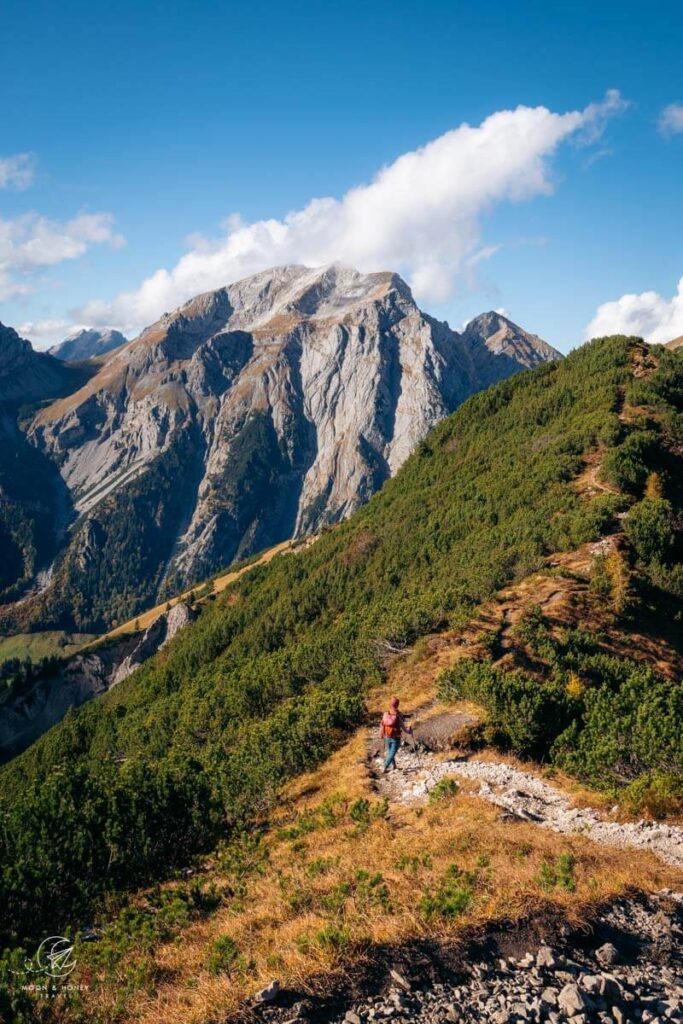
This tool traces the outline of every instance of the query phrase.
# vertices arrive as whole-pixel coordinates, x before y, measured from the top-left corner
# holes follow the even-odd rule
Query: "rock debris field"
[[[333,1019],[340,1024],[364,1024],[369,1021],[422,1022],[429,1024],[482,1021],[497,1024],[544,1021],[554,1024],[569,1020],[574,1024],[626,1024],[632,1022],[663,1024],[667,1021],[683,1021],[683,965],[682,948],[683,894],[660,893],[643,902],[619,901],[597,921],[598,929],[613,933],[616,942],[604,942],[596,948],[576,946],[576,939],[538,946],[518,958],[508,957],[471,963],[466,980],[459,983],[435,984],[427,988],[413,987],[407,977],[395,970],[389,975],[390,986],[383,996],[372,996]]]
[[[425,801],[433,787],[443,778],[452,777],[479,782],[479,796],[500,807],[512,819],[525,820],[560,833],[581,834],[602,845],[648,850],[670,865],[683,869],[683,828],[645,820],[623,823],[606,818],[594,809],[573,807],[569,798],[558,789],[534,775],[515,768],[506,763],[463,759],[438,760],[430,751],[404,749],[397,756],[398,770],[381,774],[382,758],[376,757],[372,763],[379,792],[393,802],[414,803]]]
[[[397,1024],[473,1024],[480,1021],[495,1024],[519,1024],[537,1022],[583,1024],[662,1024],[683,1021],[683,894],[664,890],[647,897],[617,900],[595,918],[588,929],[577,933],[564,924],[548,943],[531,942],[516,956],[503,955],[501,935],[462,958],[449,973],[453,980],[436,981],[419,961],[386,969],[384,979],[377,977],[362,996],[328,1002],[289,997],[256,1008],[257,1019],[275,1024],[293,1024],[298,1021],[362,1024],[385,1021]]]

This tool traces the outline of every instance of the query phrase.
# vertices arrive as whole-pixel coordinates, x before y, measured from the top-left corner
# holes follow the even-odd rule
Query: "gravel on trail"
[[[516,768],[502,761],[484,761],[462,758],[439,760],[428,750],[404,748],[397,755],[397,770],[383,775],[381,758],[371,761],[378,791],[391,801],[409,804],[422,802],[427,799],[432,788],[443,778],[454,777],[479,782],[479,796],[500,807],[510,817],[528,821],[557,832],[580,834],[602,845],[648,850],[670,865],[683,869],[683,828],[653,821],[621,822],[607,818],[596,809],[572,807],[571,799],[560,790],[533,774]]]

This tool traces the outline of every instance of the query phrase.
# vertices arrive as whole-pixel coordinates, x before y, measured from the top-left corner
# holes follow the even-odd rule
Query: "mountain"
[[[102,356],[109,352],[126,344],[127,340],[121,332],[111,329],[83,328],[67,336],[65,340],[51,347],[48,351],[50,355],[62,361],[84,361],[94,357]]]
[[[356,514],[306,548],[252,570],[214,599],[167,647],[105,695],[76,710],[0,771],[3,827],[0,831],[0,928],[16,943],[91,922],[105,895],[174,876],[231,836],[241,854],[224,845],[212,858],[214,888],[198,889],[191,905],[204,910],[218,888],[230,901],[212,938],[234,933],[236,956],[251,957],[250,932],[232,932],[233,911],[244,904],[243,890],[220,874],[259,860],[259,835],[271,807],[290,813],[283,782],[322,763],[365,717],[367,695],[384,700],[393,685],[392,666],[403,665],[405,684],[421,690],[425,658],[433,654],[448,701],[472,701],[487,712],[476,740],[566,771],[619,800],[651,789],[679,808],[683,767],[683,692],[680,671],[666,671],[663,647],[679,648],[683,597],[683,459],[677,415],[683,404],[680,350],[651,349],[635,338],[601,338],[561,360],[512,377],[473,397],[431,431],[393,478]],[[419,856],[423,832],[380,825],[392,806],[374,809],[352,789],[363,770],[364,740],[359,736],[343,776],[327,765],[329,786],[354,793],[331,798],[315,818],[303,815],[271,830],[289,842],[277,864],[288,923],[298,889],[290,875],[299,854],[319,853],[319,838],[339,813],[348,850],[378,821],[375,849],[390,846],[396,834],[409,833]],[[493,815],[466,799],[451,814],[446,804],[424,812],[445,830],[456,820],[463,842],[441,841],[451,873],[433,881],[427,910],[459,903],[457,889],[478,873],[482,895],[521,860],[534,821],[509,822],[488,849],[491,859],[503,848],[506,866],[489,871],[489,856],[477,864],[467,845]],[[529,893],[552,889],[565,898],[580,883],[594,906],[593,854],[578,836],[553,851],[541,843],[525,870],[525,899],[495,899],[497,921],[514,906],[526,915]],[[313,923],[306,948],[316,950],[319,905],[334,915],[320,942],[336,953],[347,948],[328,931],[342,919],[338,876],[322,901],[310,893],[297,905]],[[366,871],[342,880],[361,915],[374,893]],[[423,861],[388,879],[422,886]],[[632,886],[635,867],[631,854],[619,884]],[[551,626],[535,604],[541,587]],[[570,874],[585,852],[588,859],[578,880]],[[279,947],[269,922],[267,954]],[[392,847],[385,871],[400,870]],[[523,594],[529,615],[518,615]],[[460,633],[472,622],[466,643]]]
[[[681,347],[683,347],[683,336],[681,336],[675,339],[674,339],[667,343],[667,348],[674,349]]]
[[[29,341],[20,337],[15,330],[0,323],[0,410],[41,401],[75,389],[83,380],[83,375],[71,368],[64,367],[59,361],[47,354],[34,351]]]
[[[561,354],[541,338],[524,330],[501,314],[493,311],[489,311],[478,316],[467,324],[462,335],[466,342],[475,350],[480,351],[482,344],[492,354],[487,374],[485,363],[480,361],[479,375],[488,385],[516,371],[520,366],[527,369],[533,368],[544,362],[561,358]],[[507,365],[509,372],[504,372]]]
[[[492,342],[487,337],[486,317],[463,336],[419,310],[402,278],[390,272],[365,275],[337,264],[313,270],[298,266],[278,267],[200,296],[167,315],[101,363],[97,373],[79,391],[41,410],[28,432],[37,449],[58,464],[78,517],[65,555],[55,566],[53,583],[35,611],[39,621],[74,622],[96,628],[131,617],[140,608],[231,563],[292,536],[313,533],[350,515],[394,474],[431,427],[481,387],[528,366],[559,355],[547,345],[491,313]]]
[[[0,599],[11,600],[18,596],[43,563],[53,554],[58,538],[59,526],[69,502],[67,490],[53,461],[28,442],[18,420],[28,414],[26,407],[77,390],[87,378],[87,371],[65,366],[48,354],[35,352],[29,342],[12,329],[0,324]]]

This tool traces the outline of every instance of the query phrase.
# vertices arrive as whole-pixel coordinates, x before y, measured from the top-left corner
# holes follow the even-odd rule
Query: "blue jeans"
[[[395,757],[400,745],[400,739],[385,737],[384,744],[386,753],[384,765],[385,770],[388,770],[395,762]]]

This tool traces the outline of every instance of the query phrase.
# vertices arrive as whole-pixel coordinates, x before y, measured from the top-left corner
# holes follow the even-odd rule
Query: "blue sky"
[[[662,332],[683,333],[683,298],[676,295],[683,272],[683,8],[680,3],[425,3],[209,3],[42,3],[7,0],[0,10],[3,55],[0,71],[0,319],[25,331],[39,347],[64,335],[73,324],[110,323],[131,331],[237,268],[251,269],[287,258],[338,257],[370,269],[399,269],[412,281],[421,306],[458,326],[483,309],[500,308],[565,351],[581,341],[603,303],[596,325],[608,329],[634,328],[662,341]],[[342,201],[350,189],[373,182],[382,169],[465,123],[482,131],[451,136],[422,158],[411,158],[357,201]],[[284,234],[280,226],[289,211],[307,211]],[[338,201],[322,213],[308,206],[318,196]],[[519,105],[547,110],[541,117],[514,114]],[[500,111],[513,111],[508,121],[490,119]]]

